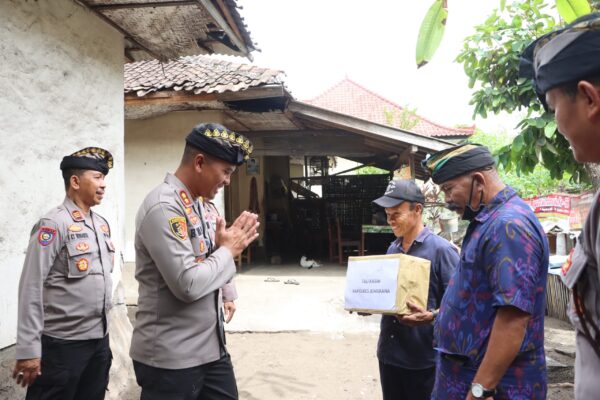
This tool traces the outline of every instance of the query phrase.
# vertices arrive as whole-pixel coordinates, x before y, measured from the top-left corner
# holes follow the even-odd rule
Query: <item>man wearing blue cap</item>
[[[384,315],[381,320],[381,330],[378,344],[377,355],[379,360],[380,376],[384,400],[429,400],[435,379],[435,352],[433,348],[433,327],[443,295],[459,258],[456,248],[446,240],[432,233],[422,222],[422,215],[425,198],[415,182],[411,180],[392,180],[389,184],[383,196],[373,202],[384,208],[387,216],[387,220],[397,238],[389,247],[387,254],[405,254],[430,260],[431,264],[427,309],[421,309],[416,305],[408,303],[414,314],[399,317]]]
[[[487,148],[468,143],[435,153],[424,162],[433,180],[443,191],[448,208],[455,211],[470,222],[462,246],[460,261],[443,298],[435,328],[435,345],[440,354],[432,400],[510,399],[545,400],[547,391],[544,345],[545,294],[549,252],[545,233],[530,207],[502,182],[496,171],[493,158]]]
[[[112,155],[106,150],[95,147],[88,147],[64,157],[60,165],[66,192],[65,201],[42,217],[32,230],[20,281],[16,353],[17,360],[13,374],[18,383],[28,387],[26,399],[46,400],[105,399],[112,356],[109,345],[107,313],[111,306],[112,286],[111,273],[113,268],[115,249],[111,240],[111,232],[108,222],[91,208],[101,203],[106,189],[105,178],[113,164]]]
[[[531,79],[544,106],[555,113],[558,130],[570,143],[575,159],[580,162],[600,163],[600,12],[582,17],[561,29],[539,38],[526,49],[521,60],[521,75]],[[563,267],[563,281],[572,291],[572,303],[570,308],[570,317],[577,331],[575,374],[575,399],[588,399],[597,398],[600,391],[600,302],[600,191],[595,194],[591,209],[576,247]]]
[[[213,227],[199,198],[213,199],[219,190],[230,183],[231,176],[238,166],[243,164],[253,150],[248,139],[218,124],[200,124],[193,129],[187,137],[181,162],[174,174],[168,174],[163,182],[147,195],[136,216],[136,278],[139,283],[139,299],[130,352],[138,384],[142,387],[141,399],[146,400],[183,399],[197,400],[238,399],[238,391],[232,364],[225,345],[222,306],[225,294],[221,290],[235,275],[235,259],[258,235],[257,215],[245,211],[228,229],[220,216]]]

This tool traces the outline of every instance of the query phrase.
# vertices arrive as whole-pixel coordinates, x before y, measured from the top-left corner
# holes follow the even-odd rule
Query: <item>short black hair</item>
[[[589,82],[595,86],[600,86],[600,73],[589,77],[579,79],[575,81],[569,82],[560,86],[559,87],[562,92],[569,97],[573,99],[576,95],[578,90],[577,86],[579,82],[584,81]]]
[[[70,185],[70,180],[71,176],[76,175],[79,179],[84,174],[85,170],[81,169],[64,169],[66,170],[62,170],[62,175],[64,183],[65,188],[66,192],[69,189]]]
[[[190,144],[186,143],[182,157],[181,164],[187,164],[193,161],[195,157],[199,154],[203,154],[205,159],[208,161],[212,161],[216,158],[199,149]]]

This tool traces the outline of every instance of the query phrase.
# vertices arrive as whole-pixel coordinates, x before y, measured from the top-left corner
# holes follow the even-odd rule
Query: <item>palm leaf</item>
[[[427,64],[432,58],[439,46],[443,37],[445,29],[446,21],[448,15],[447,4],[447,0],[435,0],[429,9],[422,22],[417,40],[416,55],[416,61],[418,68]]]
[[[565,20],[565,22],[569,23],[582,16],[590,13],[591,11],[589,0],[556,0],[556,6],[560,16]]]

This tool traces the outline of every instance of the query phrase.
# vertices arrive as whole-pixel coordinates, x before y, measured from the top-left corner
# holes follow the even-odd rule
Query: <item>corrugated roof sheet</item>
[[[346,78],[340,82],[313,99],[304,101],[309,104],[384,125],[395,126],[394,122],[390,124],[386,113],[396,118],[406,109],[386,99],[351,80]],[[407,129],[416,133],[432,137],[468,137],[474,133],[475,126],[464,128],[451,128],[433,122],[423,117],[415,115],[418,120],[415,125]],[[410,114],[404,114],[406,118],[411,118]]]
[[[208,93],[222,93],[228,91],[235,92],[258,86],[272,84],[282,84],[282,71],[258,67],[251,65],[234,63],[203,56],[187,56],[163,64],[157,60],[143,61],[125,64],[125,73],[124,86],[125,94],[134,93],[141,97],[153,92],[164,90],[185,91],[195,94]]]

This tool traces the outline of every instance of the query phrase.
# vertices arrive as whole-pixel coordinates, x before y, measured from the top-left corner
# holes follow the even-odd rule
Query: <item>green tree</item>
[[[416,59],[417,67],[419,68],[427,64],[431,59],[437,50],[442,40],[445,30],[446,23],[448,16],[448,0],[434,0],[423,20],[420,27],[416,47]],[[600,3],[600,0],[555,0],[556,6],[562,19],[568,23],[579,17],[587,14],[591,12],[591,8],[597,8]],[[506,5],[506,0],[500,0],[500,9],[503,11]]]
[[[364,166],[364,167],[357,169],[356,172],[357,175],[372,175],[387,174],[391,173],[389,171],[373,166]]]
[[[573,182],[569,174],[565,174],[563,178],[559,180],[553,178],[547,169],[538,164],[525,178],[516,173],[514,170],[507,170],[501,163],[498,167],[498,172],[504,182],[514,188],[521,197],[525,198],[553,193],[554,192],[564,192],[573,193],[588,189],[590,186],[584,183],[577,183]],[[487,134],[478,129],[477,131],[469,140],[469,142],[482,144],[489,148],[492,153],[497,154],[501,149],[510,144],[513,139],[507,133],[495,134]]]
[[[416,108],[409,108],[408,106],[404,106],[400,111],[393,109],[390,110],[384,109],[384,114],[386,121],[387,125],[410,131],[419,123],[419,118],[416,112]]]
[[[511,112],[522,109],[527,115],[517,126],[519,132],[512,142],[497,150],[498,161],[506,171],[514,171],[517,176],[534,172],[538,164],[546,168],[553,179],[561,180],[565,175],[575,182],[587,181],[588,177],[583,166],[574,160],[567,141],[563,136],[559,134],[552,114],[545,112],[537,97],[531,82],[518,76],[520,56],[523,50],[536,38],[554,29],[557,23],[548,4],[543,0],[515,0],[493,12],[483,24],[477,26],[475,34],[466,38],[463,49],[457,57],[457,61],[463,64],[464,70],[470,80],[469,84],[474,90],[470,104],[474,105],[474,114],[486,118],[489,113]]]

